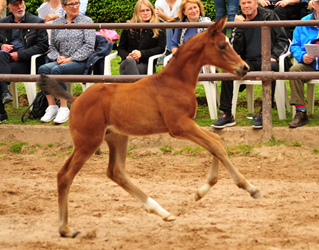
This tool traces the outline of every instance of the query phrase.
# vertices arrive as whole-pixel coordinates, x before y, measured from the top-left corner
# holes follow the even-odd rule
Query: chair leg
[[[238,98],[239,88],[241,84],[241,81],[239,81],[235,80],[233,83],[233,90],[232,107],[232,113],[234,117],[234,119],[236,118],[236,114],[237,102]]]
[[[307,87],[307,91],[308,107],[308,114],[310,115],[314,114],[314,106],[315,90],[315,84],[309,84],[308,82]]]
[[[36,87],[36,83],[34,82],[24,82],[25,90],[26,88],[27,98],[30,106],[31,102],[32,103],[36,96],[37,91]]]
[[[11,84],[9,86],[9,90],[13,97],[13,108],[18,108],[19,106],[18,98],[17,83],[15,82],[11,82]]]
[[[73,94],[73,84],[69,82],[65,83],[67,84],[67,90],[72,96]]]
[[[248,112],[250,113],[254,113],[254,85],[246,85],[247,96],[247,100]]]
[[[288,94],[286,84],[284,85],[285,89],[285,102],[287,110],[289,113],[291,112],[290,103]]]
[[[198,84],[202,84],[204,87],[206,95],[206,98],[210,114],[210,118],[212,119],[216,119],[218,118],[217,113],[216,96],[216,91],[213,90],[214,86],[210,86],[213,85],[213,84],[207,81],[200,81],[202,82],[198,82]]]
[[[279,119],[284,120],[282,119],[286,119],[285,102],[285,84],[284,80],[277,80],[276,85],[275,94],[276,102],[278,113]]]

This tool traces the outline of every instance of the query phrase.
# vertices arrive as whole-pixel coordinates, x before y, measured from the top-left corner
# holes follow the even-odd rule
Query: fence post
[[[272,115],[271,90],[272,92],[271,85],[271,81],[267,80],[269,81],[262,81],[262,99],[263,133],[263,142],[267,142],[271,139],[272,131]],[[270,28],[266,26],[262,26],[261,28],[262,52],[262,66],[261,70],[264,71],[271,71],[271,45]]]

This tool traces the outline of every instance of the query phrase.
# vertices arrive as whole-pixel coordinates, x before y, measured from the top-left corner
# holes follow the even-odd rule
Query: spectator
[[[181,22],[211,22],[211,18],[205,16],[204,6],[200,0],[183,0],[180,7],[179,12],[180,23]],[[205,30],[205,28],[184,28],[182,29],[175,29],[174,35],[172,39],[172,53],[175,54],[177,50],[182,44],[195,35]]]
[[[80,3],[80,5],[79,14],[84,15],[85,15],[87,10],[88,0],[81,0]]]
[[[239,7],[239,0],[227,0],[227,4],[226,5],[226,0],[214,0],[214,2],[216,13],[216,20],[217,20],[222,17],[226,16],[227,12],[228,14],[228,20],[230,21],[234,21],[235,17],[238,13]],[[226,29],[223,29],[222,31],[225,35],[226,33]],[[228,5],[227,7],[225,6]]]
[[[0,0],[0,19],[6,17],[6,10],[7,12],[6,7],[6,1],[4,0]]]
[[[96,37],[94,29],[73,29],[69,30],[65,29],[53,29],[48,56],[51,62],[41,66],[39,69],[39,73],[52,74],[52,75],[75,74],[83,74],[85,70],[88,57],[94,52],[95,40]],[[66,122],[69,117],[69,111],[66,100],[60,100],[60,108],[57,106],[53,95],[49,93],[45,93],[49,105],[44,116],[41,119],[42,122],[48,122],[52,121],[56,124],[60,124]],[[79,8],[80,2],[77,0],[61,0],[63,9],[66,11],[66,15],[56,19],[53,23],[57,24],[80,23],[93,23],[91,18],[81,15],[79,15]],[[66,83],[58,83],[65,89],[67,90]]]
[[[280,20],[299,20],[304,16],[307,14],[307,10],[308,0],[274,0],[270,1],[266,0],[258,0],[258,2],[261,6],[272,10],[276,13]],[[292,39],[291,31],[291,27],[285,27],[285,30],[287,35],[289,39]]]
[[[165,49],[166,41],[166,35],[164,30],[158,29],[152,28],[154,29],[137,29],[123,30],[120,39],[118,48],[118,52],[122,60],[120,67],[120,75],[130,75],[147,74],[148,60],[151,56],[158,54],[164,53]],[[147,0],[138,0],[136,4],[134,9],[133,18],[127,22],[131,23],[158,23],[159,20],[151,3]],[[156,60],[154,60],[154,72],[155,68]]]
[[[298,64],[291,67],[289,72],[298,72],[315,71],[319,70],[319,60],[318,56],[312,56],[308,54],[305,48],[305,44],[313,43],[318,44],[318,36],[319,30],[318,26],[297,26],[293,33],[293,42],[290,48],[290,50],[293,56],[298,62]],[[295,106],[296,110],[296,114],[293,119],[289,126],[290,128],[294,128],[302,126],[309,122],[305,106],[304,93],[304,80],[290,80],[291,94],[291,104]],[[318,20],[319,16],[319,0],[312,0],[313,13],[306,16],[301,20]]]
[[[251,71],[261,71],[261,28],[235,28],[232,33],[231,42],[235,50],[249,66]],[[245,21],[266,21],[279,20],[278,16],[271,10],[263,8],[258,6],[257,0],[240,0],[241,8],[244,15],[236,15],[235,20],[240,22]],[[213,127],[220,128],[234,126],[236,123],[232,114],[231,115],[233,91],[233,81],[223,81],[221,88],[220,110],[225,111],[216,122],[212,124]],[[273,27],[271,30],[271,71],[279,71],[279,64],[278,62],[279,56],[287,51],[289,47],[289,41],[287,35],[282,27]],[[253,128],[262,128],[262,113],[260,110],[253,123]],[[273,102],[275,87],[275,81],[272,81],[272,102]],[[241,91],[243,91],[246,86],[241,84]],[[287,60],[287,70],[289,67],[289,60]]]
[[[30,74],[31,57],[36,54],[41,54],[47,52],[48,48],[48,41],[47,32],[42,29],[32,29],[0,29],[0,74]],[[31,14],[25,12],[25,4],[23,0],[7,0],[8,5],[8,9],[12,14],[0,20],[0,23],[43,23],[43,20]],[[8,89],[9,82],[2,81],[0,84],[1,91],[0,112],[0,121],[7,120],[8,118],[4,105],[12,101],[12,96]]]
[[[60,2],[60,0],[45,0],[37,10],[38,12],[38,16],[43,19],[45,23],[51,23],[56,19],[64,15],[65,15],[65,11],[64,11]],[[47,31],[48,33],[49,40],[50,42],[51,31],[49,28]],[[48,14],[47,14],[47,9],[50,9],[52,13]]]
[[[180,6],[182,0],[156,0],[155,5],[156,8],[155,11],[158,16],[165,21],[170,21],[174,20],[174,18],[178,17],[178,10]],[[166,29],[166,46],[169,52],[171,52],[171,42],[173,35],[173,29]]]

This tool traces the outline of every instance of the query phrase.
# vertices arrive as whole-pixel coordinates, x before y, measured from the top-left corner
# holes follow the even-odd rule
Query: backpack
[[[38,92],[35,98],[29,107],[26,109],[21,118],[22,122],[24,122],[28,119],[34,120],[35,119],[39,119],[43,116],[44,116],[46,110],[48,106],[48,103],[45,94],[41,91],[39,92]],[[25,120],[24,118],[25,114],[32,108],[30,107],[33,107],[28,116]],[[60,102],[57,99],[56,102],[59,107]]]

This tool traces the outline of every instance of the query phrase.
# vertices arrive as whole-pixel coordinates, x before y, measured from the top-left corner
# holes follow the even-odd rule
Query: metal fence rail
[[[271,138],[272,132],[271,97],[271,80],[283,80],[300,79],[307,80],[319,78],[319,72],[272,72],[270,60],[271,52],[270,43],[270,27],[313,26],[319,26],[319,20],[306,21],[295,20],[291,21],[265,21],[243,22],[227,22],[226,28],[234,28],[261,27],[262,55],[262,71],[258,72],[250,72],[243,78],[249,80],[262,80],[263,84],[263,141],[267,141]],[[120,29],[143,28],[190,28],[209,27],[212,23],[191,23],[177,22],[175,23],[106,23],[84,24],[34,24],[30,23],[26,24],[0,23],[0,29],[102,29]],[[67,75],[59,76],[56,75],[51,77],[58,81],[83,82],[114,82],[123,83],[134,82],[147,76],[97,76],[92,75],[86,76]],[[32,82],[37,81],[39,76],[25,75],[16,75],[4,74],[0,76],[0,81],[21,81]],[[217,74],[201,74],[199,77],[200,80],[231,80],[238,79],[233,75],[225,73]]]

